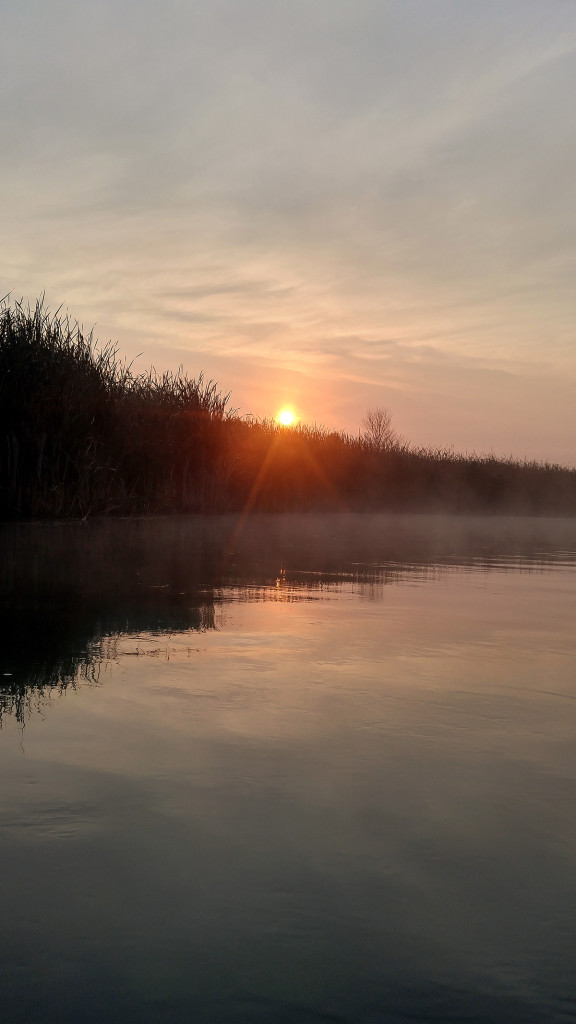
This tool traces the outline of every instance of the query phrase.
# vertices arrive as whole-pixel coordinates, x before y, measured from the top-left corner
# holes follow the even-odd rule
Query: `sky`
[[[267,417],[292,404],[304,421],[356,433],[368,408],[389,408],[397,431],[414,444],[575,464],[576,374],[576,0],[162,0],[4,0],[0,38],[0,196],[0,292],[32,303],[42,293],[49,308],[64,307],[102,342],[112,339],[137,369],[179,367],[217,381],[239,413]]]

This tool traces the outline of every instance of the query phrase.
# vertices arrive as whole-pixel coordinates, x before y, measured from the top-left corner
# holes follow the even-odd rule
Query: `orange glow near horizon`
[[[298,419],[294,411],[289,407],[283,407],[277,414],[276,418],[277,422],[283,426],[288,427],[296,425]]]

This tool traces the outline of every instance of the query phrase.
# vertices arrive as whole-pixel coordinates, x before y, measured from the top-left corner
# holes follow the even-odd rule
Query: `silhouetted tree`
[[[386,408],[377,407],[367,411],[362,421],[362,438],[369,447],[379,452],[391,450],[400,444],[400,436],[392,425],[391,413]]]

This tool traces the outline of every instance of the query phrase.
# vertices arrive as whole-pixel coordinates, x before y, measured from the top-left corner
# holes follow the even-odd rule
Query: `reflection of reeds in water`
[[[69,318],[49,315],[40,303],[33,310],[5,303],[0,308],[0,514],[3,518],[86,516],[97,514],[147,514],[152,512],[413,509],[417,510],[504,511],[539,514],[576,512],[576,471],[557,466],[474,455],[462,456],[449,449],[424,449],[402,441],[393,430],[385,443],[365,434],[358,436],[302,424],[287,429],[272,421],[238,417],[228,410],[228,396],[201,376],[193,380],[181,372],[135,374],[119,357],[113,344],[99,347]]]
[[[128,649],[121,649],[121,632],[103,637],[95,636],[84,649],[78,648],[78,652],[58,658],[38,646],[38,640],[34,633],[34,621],[27,620],[31,638],[29,660],[21,658],[16,666],[14,660],[6,661],[10,651],[3,649],[3,664],[12,664],[13,672],[3,674],[0,678],[0,729],[5,716],[13,716],[23,727],[30,714],[45,714],[54,699],[61,697],[69,690],[75,691],[81,686],[99,686],[102,666],[112,661],[116,662],[121,657],[140,657],[170,660],[172,653],[170,642],[171,632],[162,639],[162,644],[158,647],[158,634],[150,638],[154,642],[142,643],[136,638]],[[213,627],[213,617],[209,612],[205,628]],[[198,648],[188,647],[186,653],[198,653]],[[82,638],[78,636],[78,644],[82,644]]]
[[[44,713],[53,699],[81,685],[98,685],[103,664],[128,654],[154,656],[167,647],[166,637],[176,631],[200,632],[215,628],[215,608],[211,603],[184,606],[172,601],[156,601],[144,608],[135,606],[131,610],[126,607],[126,594],[116,603],[111,592],[107,599],[101,594],[102,605],[92,595],[86,603],[80,589],[71,604],[61,594],[43,606],[30,593],[30,604],[2,609],[7,638],[2,646],[0,680],[0,726],[4,715],[14,716],[22,725],[32,712]],[[132,650],[119,652],[119,638],[127,634],[139,636],[143,632],[156,639],[156,646],[135,643]],[[157,646],[161,637],[163,646]]]
[[[26,719],[32,713],[44,713],[54,696],[60,696],[69,689],[75,690],[80,683],[97,685],[101,661],[92,659],[87,655],[81,655],[76,659],[68,659],[60,664],[36,665],[27,672],[10,678],[5,675],[0,681],[0,728],[5,715],[9,715],[15,718],[23,726]]]
[[[100,663],[123,655],[169,657],[171,634],[189,633],[191,650],[198,646],[194,635],[221,627],[222,608],[229,602],[324,600],[344,589],[371,603],[382,600],[385,589],[405,582],[430,582],[450,572],[517,569],[535,571],[574,564],[576,521],[570,520],[362,515],[294,516],[254,516],[245,521],[236,516],[167,518],[5,526],[0,536],[0,612],[3,628],[0,668],[0,714],[14,714],[21,722],[32,709],[41,710],[50,697],[82,683],[97,683]],[[130,636],[128,647],[120,638]]]

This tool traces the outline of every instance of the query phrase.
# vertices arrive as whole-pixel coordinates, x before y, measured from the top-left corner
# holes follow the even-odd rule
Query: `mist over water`
[[[374,1022],[384,1021],[563,1022],[576,1020],[573,954],[576,944],[576,783],[576,647],[573,624],[576,590],[576,523],[571,520],[345,515],[155,519],[7,527],[0,538],[2,645],[0,692],[0,812],[5,911],[0,922],[0,985],[6,1021],[27,1021]]]

